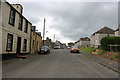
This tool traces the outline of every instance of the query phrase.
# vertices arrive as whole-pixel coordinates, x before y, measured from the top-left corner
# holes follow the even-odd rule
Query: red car
[[[79,53],[79,51],[78,47],[72,46],[70,50],[71,54],[72,53],[74,52]]]

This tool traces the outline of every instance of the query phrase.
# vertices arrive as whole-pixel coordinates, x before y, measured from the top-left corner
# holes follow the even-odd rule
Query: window
[[[27,49],[27,41],[28,40],[24,39],[23,47],[23,51],[26,51]]]
[[[27,33],[28,25],[28,21],[26,19],[25,23],[24,32]]]
[[[6,51],[12,51],[13,39],[13,35],[8,33],[7,40],[7,44]]]
[[[22,25],[23,19],[21,15],[19,17],[18,28],[18,29],[22,30]]]
[[[14,27],[15,19],[15,10],[12,8],[11,7],[9,19],[9,24],[13,25]]]

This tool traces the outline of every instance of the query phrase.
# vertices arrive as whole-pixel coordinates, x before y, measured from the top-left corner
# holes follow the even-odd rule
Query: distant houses
[[[66,48],[66,44],[64,43],[59,42],[61,41],[56,40],[54,44],[54,47],[61,48]]]
[[[53,48],[55,43],[53,42],[52,41],[52,40],[47,37],[45,41],[44,39],[44,45],[50,47],[48,48]]]
[[[0,28],[2,32],[2,44],[1,42],[2,48],[2,53],[0,54],[16,54],[31,53],[38,51],[41,46],[42,42],[42,38],[40,33],[36,32],[34,31],[36,30],[31,30],[32,28],[32,23],[22,15],[23,9],[22,5],[18,4],[11,4],[6,1],[4,2],[2,2],[1,5],[2,19],[2,23],[1,21],[2,28]]]
[[[109,36],[120,36],[120,24],[117,30],[114,30],[110,28],[106,27],[106,26],[95,32],[90,36],[90,40],[88,37],[82,38],[81,38],[73,44],[75,45],[73,46],[81,47],[85,47],[89,46],[92,47],[96,47],[96,48],[100,46],[101,39],[104,37]]]

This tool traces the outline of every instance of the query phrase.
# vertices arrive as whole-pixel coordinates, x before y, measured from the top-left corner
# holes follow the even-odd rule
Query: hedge
[[[101,39],[101,47],[103,50],[110,51],[110,46],[108,45],[120,45],[120,37],[117,37],[113,36],[115,37],[111,37],[107,36],[109,37],[105,37]],[[112,50],[115,51],[120,51],[120,46],[118,47],[114,48],[116,47],[112,47]]]

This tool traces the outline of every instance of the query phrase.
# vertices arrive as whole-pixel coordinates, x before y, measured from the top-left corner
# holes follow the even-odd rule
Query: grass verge
[[[82,47],[81,46],[80,51],[90,53],[95,50],[98,48],[92,47],[84,47],[86,48]]]

